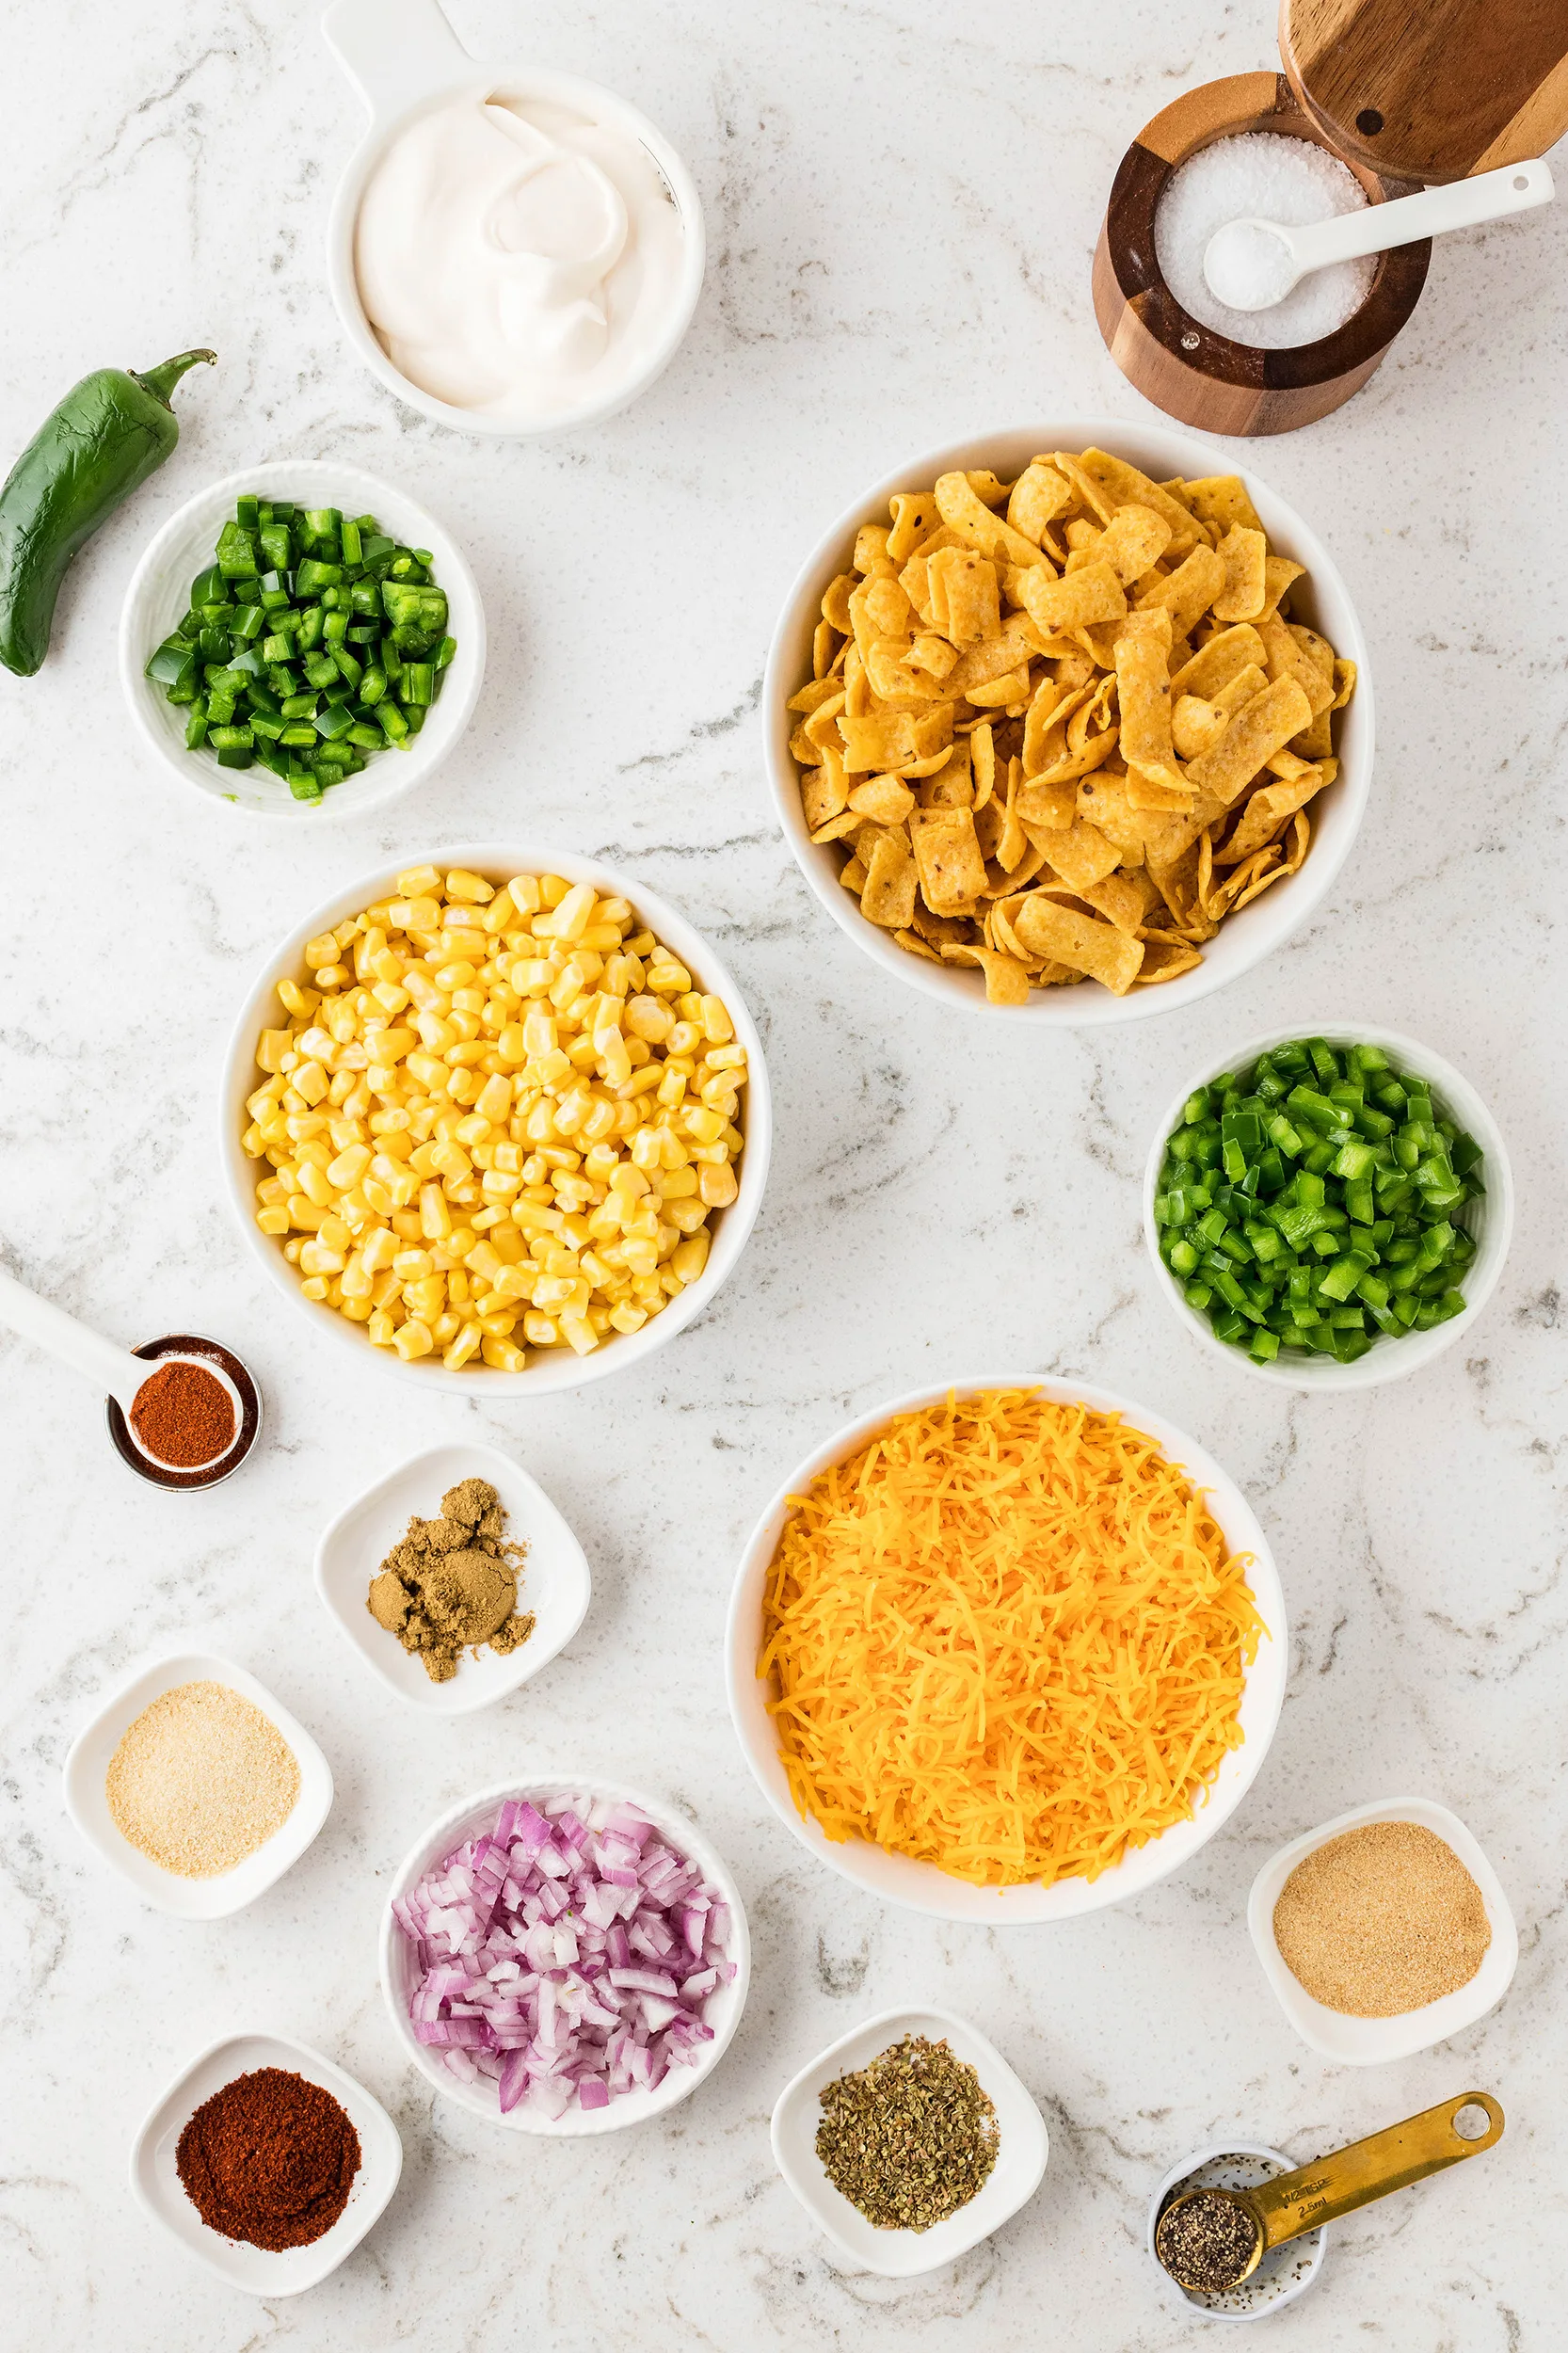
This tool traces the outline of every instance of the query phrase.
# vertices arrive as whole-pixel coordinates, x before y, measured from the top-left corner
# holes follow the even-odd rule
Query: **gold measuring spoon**
[[[1178,2194],[1166,2204],[1155,2231],[1156,2253],[1166,2271],[1184,2290],[1217,2294],[1240,2284],[1255,2271],[1266,2252],[1333,2219],[1492,2148],[1503,2133],[1505,2119],[1499,2104],[1488,2093],[1470,2090],[1290,2172],[1243,2191],[1204,2186]],[[1459,2131],[1457,2120],[1468,2108],[1482,2111],[1486,2129],[1473,2136]]]

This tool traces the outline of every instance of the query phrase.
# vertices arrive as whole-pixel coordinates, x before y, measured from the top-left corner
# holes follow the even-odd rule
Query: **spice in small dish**
[[[130,1417],[132,1429],[142,1447],[161,1463],[184,1470],[218,1462],[233,1446],[237,1426],[232,1399],[217,1375],[182,1359],[163,1364],[143,1383],[133,1401]]]
[[[234,1868],[274,1836],[292,1814],[302,1785],[297,1759],[277,1728],[250,1701],[223,1683],[203,1678],[168,1689],[133,1721],[120,1741],[105,1775],[105,1794],[112,1819],[126,1840],[162,1868],[186,1880],[214,1879]]]
[[[311,2246],[334,2225],[344,2209],[362,2159],[355,2125],[335,2097],[322,2087],[282,2068],[269,2067],[239,2075],[197,2108],[180,2134],[175,2158],[180,2183],[206,2226],[215,2231],[271,2252]]]
[[[1344,2015],[1377,2019],[1404,2015],[1457,1991],[1474,1978],[1491,1944],[1491,1929],[1481,1891],[1448,1842],[1419,1823],[1395,1820],[1364,1824],[1319,1845],[1299,1863],[1285,1882],[1272,1913],[1273,1935],[1285,1962],[1311,1998]]]
[[[876,2228],[925,2231],[968,2204],[988,2179],[997,2162],[999,2133],[995,2108],[973,2068],[955,2057],[947,2042],[909,2035],[875,2057],[867,2068],[836,2078],[818,2094],[824,2113],[816,2137],[816,2153],[833,2185]]]
[[[411,1654],[420,1658],[433,1683],[450,1680],[456,1673],[461,1652],[488,1645],[496,1655],[506,1655],[525,1642],[535,1630],[535,1615],[518,1612],[518,1577],[528,1547],[504,1541],[505,1513],[493,1484],[470,1477],[443,1495],[440,1518],[411,1517],[405,1536],[384,1561],[370,1585],[366,1605],[372,1616]]]

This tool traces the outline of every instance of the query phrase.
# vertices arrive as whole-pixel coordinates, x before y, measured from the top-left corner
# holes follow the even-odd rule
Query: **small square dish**
[[[288,2038],[264,2032],[223,2038],[198,2055],[160,2097],[135,2137],[130,2157],[130,2185],[138,2202],[194,2259],[230,2285],[267,2298],[296,2295],[317,2284],[341,2265],[380,2217],[398,2185],[404,2153],[396,2126],[378,2102],[344,2071],[315,2051]],[[321,2087],[341,2104],[359,2136],[361,2162],[344,2211],[328,2232],[307,2247],[274,2251],[225,2237],[203,2222],[178,2177],[177,2150],[181,2134],[194,2111],[237,2076],[265,2068],[280,2068]]]
[[[1032,2197],[1046,2168],[1049,2146],[1045,2122],[1032,2095],[998,2050],[960,2017],[935,2009],[906,2009],[882,2013],[836,2041],[797,2074],[781,2093],[773,2112],[771,2137],[775,2159],[787,2185],[825,2235],[848,2257],[885,2278],[912,2277],[950,2263],[992,2233]],[[996,2110],[999,2127],[998,2158],[988,2178],[971,2201],[923,2233],[873,2226],[830,2182],[815,2151],[822,2089],[840,2076],[864,2068],[890,2046],[910,2036],[946,2041],[956,2058],[973,2068]]]
[[[1398,1799],[1363,1805],[1323,1824],[1285,1846],[1264,1865],[1253,1883],[1248,1903],[1248,1930],[1268,1982],[1290,2024],[1309,2047],[1329,2059],[1351,2065],[1371,2065],[1406,2057],[1453,2037],[1484,2016],[1506,1993],[1518,1961],[1518,1935],[1509,1901],[1483,1850],[1464,1824],[1445,1806],[1424,1799]],[[1317,2001],[1296,1978],[1281,1953],[1272,1926],[1276,1903],[1289,1875],[1309,1852],[1348,1831],[1378,1822],[1412,1822],[1430,1830],[1451,1849],[1481,1892],[1492,1937],[1476,1976],[1456,1991],[1420,2008],[1388,2017],[1360,2017],[1342,2013]]]
[[[72,1742],[64,1769],[64,1800],[71,1819],[83,1838],[155,1909],[188,1918],[213,1919],[232,1914],[256,1899],[298,1860],[316,1837],[333,1803],[333,1778],[327,1759],[310,1734],[253,1675],[220,1655],[183,1651],[140,1663],[111,1693]],[[287,1818],[266,1842],[231,1869],[212,1878],[187,1879],[163,1867],[123,1836],[109,1809],[105,1783],[110,1763],[129,1725],[165,1693],[195,1680],[225,1684],[267,1717],[296,1759],[300,1779],[298,1794]]]
[[[486,1707],[508,1696],[547,1666],[577,1634],[590,1604],[591,1581],[586,1556],[562,1515],[529,1474],[504,1454],[481,1444],[453,1443],[420,1453],[374,1483],[341,1513],[319,1540],[315,1562],[316,1588],[330,1615],[372,1672],[406,1703],[437,1715],[456,1716]],[[485,1648],[462,1655],[456,1675],[444,1683],[432,1682],[424,1664],[374,1619],[366,1605],[368,1587],[386,1556],[405,1534],[410,1516],[436,1517],[444,1492],[473,1476],[495,1486],[506,1515],[505,1539],[527,1547],[519,1580],[519,1609],[536,1614],[535,1631],[520,1648],[503,1656]]]

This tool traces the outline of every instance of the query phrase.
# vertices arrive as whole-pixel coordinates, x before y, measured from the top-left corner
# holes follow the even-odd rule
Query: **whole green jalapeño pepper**
[[[57,405],[19,457],[0,491],[0,662],[19,676],[32,676],[46,657],[56,598],[67,568],[81,546],[175,448],[179,430],[169,397],[189,367],[216,360],[211,349],[187,351],[143,374],[106,368],[86,376]]]

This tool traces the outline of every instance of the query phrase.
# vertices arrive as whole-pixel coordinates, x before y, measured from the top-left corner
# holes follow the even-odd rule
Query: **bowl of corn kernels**
[[[494,1395],[542,1393],[579,1385],[643,1359],[702,1312],[738,1260],[762,1201],[771,1144],[771,1104],[760,1036],[731,976],[698,932],[656,894],[600,863],[551,849],[465,844],[345,886],[282,941],[247,998],[229,1047],[221,1108],[227,1188],[242,1230],[270,1279],[329,1341],[428,1386]]]

